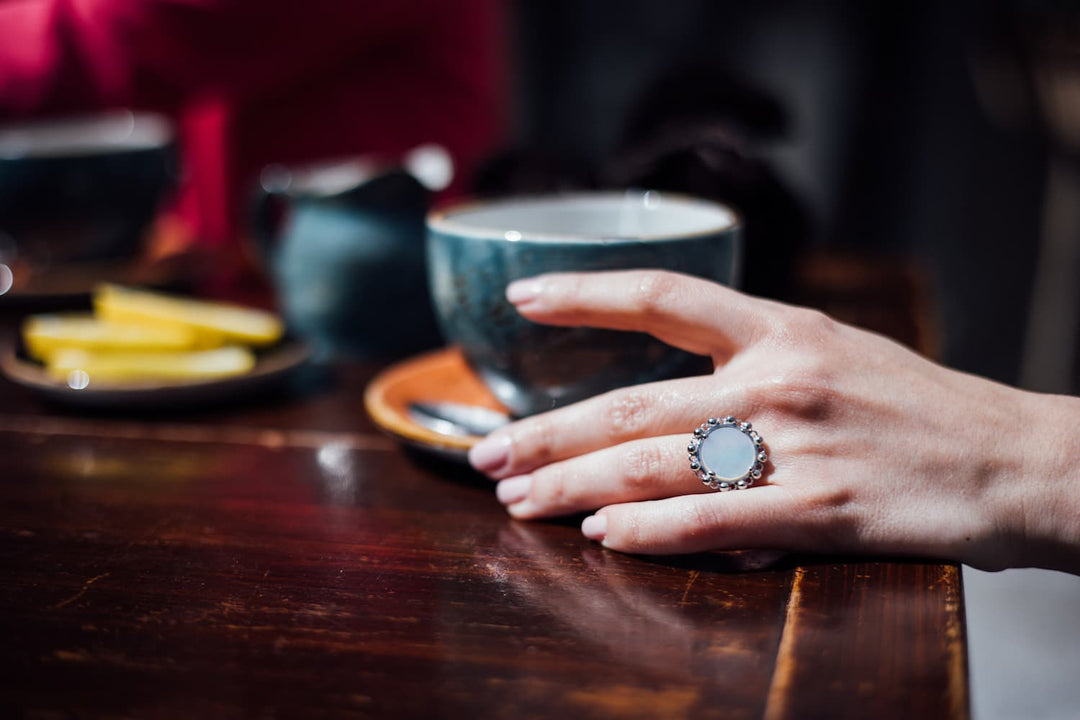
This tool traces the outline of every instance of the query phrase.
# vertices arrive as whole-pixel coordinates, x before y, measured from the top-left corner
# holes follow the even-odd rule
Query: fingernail
[[[541,282],[537,279],[531,278],[529,279],[518,280],[509,284],[506,289],[506,299],[511,303],[515,305],[525,304],[534,300],[540,295],[541,289]]]
[[[506,465],[509,459],[511,440],[509,436],[504,434],[492,434],[482,440],[471,448],[468,454],[469,463],[480,472],[489,473]]]
[[[581,528],[583,534],[588,538],[595,541],[601,542],[605,539],[607,530],[607,517],[604,515],[590,515],[583,520]]]
[[[526,475],[506,479],[500,482],[496,486],[496,495],[499,501],[505,505],[509,505],[517,503],[525,499],[529,492],[532,480],[531,476]]]

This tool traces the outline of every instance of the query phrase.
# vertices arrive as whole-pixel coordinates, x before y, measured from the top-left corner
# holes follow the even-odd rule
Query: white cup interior
[[[524,198],[469,204],[434,213],[429,219],[429,226],[436,231],[460,236],[505,240],[606,242],[619,241],[660,241],[726,230],[737,223],[736,214],[724,206],[690,197],[647,191],[643,192],[605,193]]]

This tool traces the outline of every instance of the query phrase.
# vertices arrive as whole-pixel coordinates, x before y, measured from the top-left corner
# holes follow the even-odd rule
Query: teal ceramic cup
[[[710,371],[708,360],[680,351],[644,334],[579,327],[551,327],[524,320],[505,298],[505,287],[514,280],[552,272],[656,268],[694,275],[733,286],[737,282],[742,254],[740,218],[734,210],[705,200],[650,191],[514,198],[462,203],[436,209],[427,218],[427,252],[429,285],[439,325],[447,342],[460,346],[469,364],[494,394],[515,416],[527,416],[568,404],[618,387]]]

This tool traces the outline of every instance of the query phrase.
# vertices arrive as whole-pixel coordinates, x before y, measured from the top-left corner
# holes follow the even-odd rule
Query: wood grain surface
[[[342,365],[306,373],[275,395],[218,408],[92,413],[53,405],[8,382],[0,383],[0,657],[0,716],[20,718],[637,718],[963,718],[968,716],[964,629],[959,572],[955,565],[882,559],[781,558],[753,552],[666,558],[633,557],[604,550],[581,537],[576,522],[518,523],[507,518],[487,482],[464,468],[411,453],[374,429],[359,405],[364,386],[378,367]],[[911,309],[891,299],[899,321],[882,329],[910,343]]]

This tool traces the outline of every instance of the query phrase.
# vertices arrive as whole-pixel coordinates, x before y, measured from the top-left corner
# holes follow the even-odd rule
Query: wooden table
[[[486,481],[460,468],[408,453],[374,428],[361,409],[360,394],[375,367],[343,366],[305,373],[284,396],[225,409],[106,416],[50,405],[5,380],[0,389],[0,717],[204,718],[631,718],[964,718],[969,713],[960,571],[954,564],[799,557],[762,569],[747,569],[751,557],[717,554],[672,558],[633,557],[603,550],[581,536],[576,522],[520,523],[509,520]],[[912,344],[923,345],[908,296],[881,294],[881,283],[844,285],[844,267],[808,265],[809,299],[843,316],[845,309]]]

